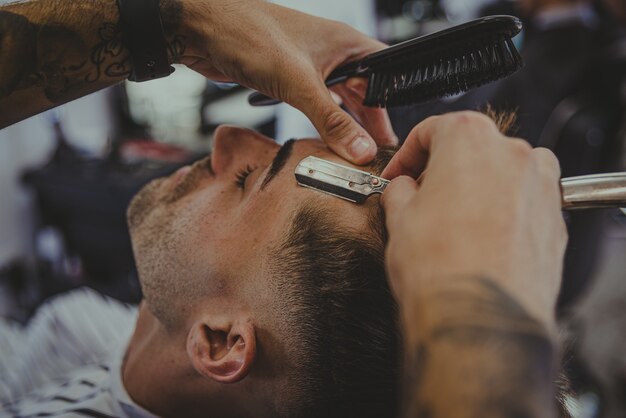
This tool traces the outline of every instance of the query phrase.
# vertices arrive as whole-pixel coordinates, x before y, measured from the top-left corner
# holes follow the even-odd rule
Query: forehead
[[[275,238],[281,238],[290,225],[290,221],[299,209],[310,207],[326,212],[341,226],[359,230],[365,227],[371,209],[378,204],[378,198],[374,196],[369,198],[364,204],[355,204],[322,192],[299,186],[295,177],[295,168],[300,161],[309,156],[314,156],[345,165],[367,171],[369,167],[361,167],[353,165],[337,155],[319,140],[311,139],[296,140],[291,154],[283,168],[273,181],[262,191],[258,189],[251,197],[245,209],[245,218],[249,220],[263,218],[267,226],[272,225],[276,233]]]
[[[319,140],[313,139],[303,139],[295,142],[290,155],[285,165],[275,180],[279,187],[284,188],[277,191],[292,194],[296,199],[305,201],[312,200],[330,207],[335,207],[346,211],[359,213],[370,206],[377,199],[371,199],[365,204],[355,204],[317,190],[303,187],[298,184],[295,175],[296,166],[306,157],[313,156],[349,167],[365,171],[370,171],[370,166],[357,166],[349,162],[336,154],[323,143]]]

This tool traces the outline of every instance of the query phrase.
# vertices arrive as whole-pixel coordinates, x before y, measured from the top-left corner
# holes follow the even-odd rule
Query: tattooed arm
[[[523,141],[504,137],[488,117],[472,112],[461,112],[427,119],[415,127],[386,170],[390,173],[421,176],[419,182],[403,175],[390,183],[382,197],[389,237],[386,261],[390,280],[402,314],[407,359],[404,402],[406,417],[434,418],[453,417],[458,418],[553,417],[556,411],[554,372],[558,352],[552,338],[556,325],[554,311],[560,283],[563,258],[567,237],[561,211],[560,174],[557,159],[546,149],[532,149]]]
[[[353,113],[369,125],[373,137],[335,103],[324,83],[329,73],[341,64],[381,49],[384,45],[363,35],[349,26],[308,15],[261,0],[159,0],[170,62],[184,64],[213,80],[234,81],[289,103],[307,115],[330,147],[345,158],[356,163],[367,163],[376,153],[375,143],[393,145],[397,140],[384,110],[360,107]],[[0,7],[0,128],[52,107],[124,80],[131,72],[128,52],[124,47],[116,0],[69,1],[65,0],[27,0]],[[339,94],[354,102],[353,95],[348,89],[339,89]]]
[[[124,80],[131,72],[128,50],[123,45],[116,0],[93,0],[85,2],[58,0],[43,0],[10,4],[0,7],[0,92],[0,127],[4,127],[25,117],[85,95]],[[171,63],[179,62],[185,47],[185,38],[180,32],[181,9],[175,1],[162,1],[161,6],[167,37],[168,56]]]

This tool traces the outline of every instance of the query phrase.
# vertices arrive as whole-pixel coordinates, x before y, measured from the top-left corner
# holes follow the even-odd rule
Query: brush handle
[[[351,77],[362,75],[367,71],[361,66],[361,61],[355,61],[336,68],[325,81],[325,85],[328,87],[341,83]],[[266,106],[275,105],[283,102],[258,92],[253,92],[248,97],[248,103],[253,106]]]
[[[564,178],[561,180],[563,209],[570,210],[601,208],[626,208],[626,172],[620,172],[618,173],[610,173]]]

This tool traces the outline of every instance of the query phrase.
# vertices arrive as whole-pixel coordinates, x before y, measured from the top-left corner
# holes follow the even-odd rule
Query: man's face
[[[374,202],[374,198],[364,205],[356,205],[297,185],[294,175],[296,164],[306,156],[312,155],[350,165],[317,140],[303,140],[281,147],[271,140],[257,133],[239,128],[221,127],[216,133],[213,153],[210,157],[189,167],[184,167],[169,177],[154,181],[144,188],[133,201],[129,210],[129,223],[139,273],[147,300],[171,287],[183,289],[190,282],[210,296],[234,294],[241,300],[261,300],[268,291],[268,266],[281,260],[269,260],[271,250],[283,241],[290,226],[291,217],[304,203],[335,212],[340,217],[339,222],[358,231],[366,227],[366,211]]]

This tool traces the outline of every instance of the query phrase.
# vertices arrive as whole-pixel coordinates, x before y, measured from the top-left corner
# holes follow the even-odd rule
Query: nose
[[[246,165],[254,166],[263,164],[272,159],[280,147],[271,139],[261,134],[248,129],[224,125],[217,128],[215,132],[213,149],[211,157],[211,165],[215,175],[219,176],[222,173],[228,173],[234,170],[239,170]]]

